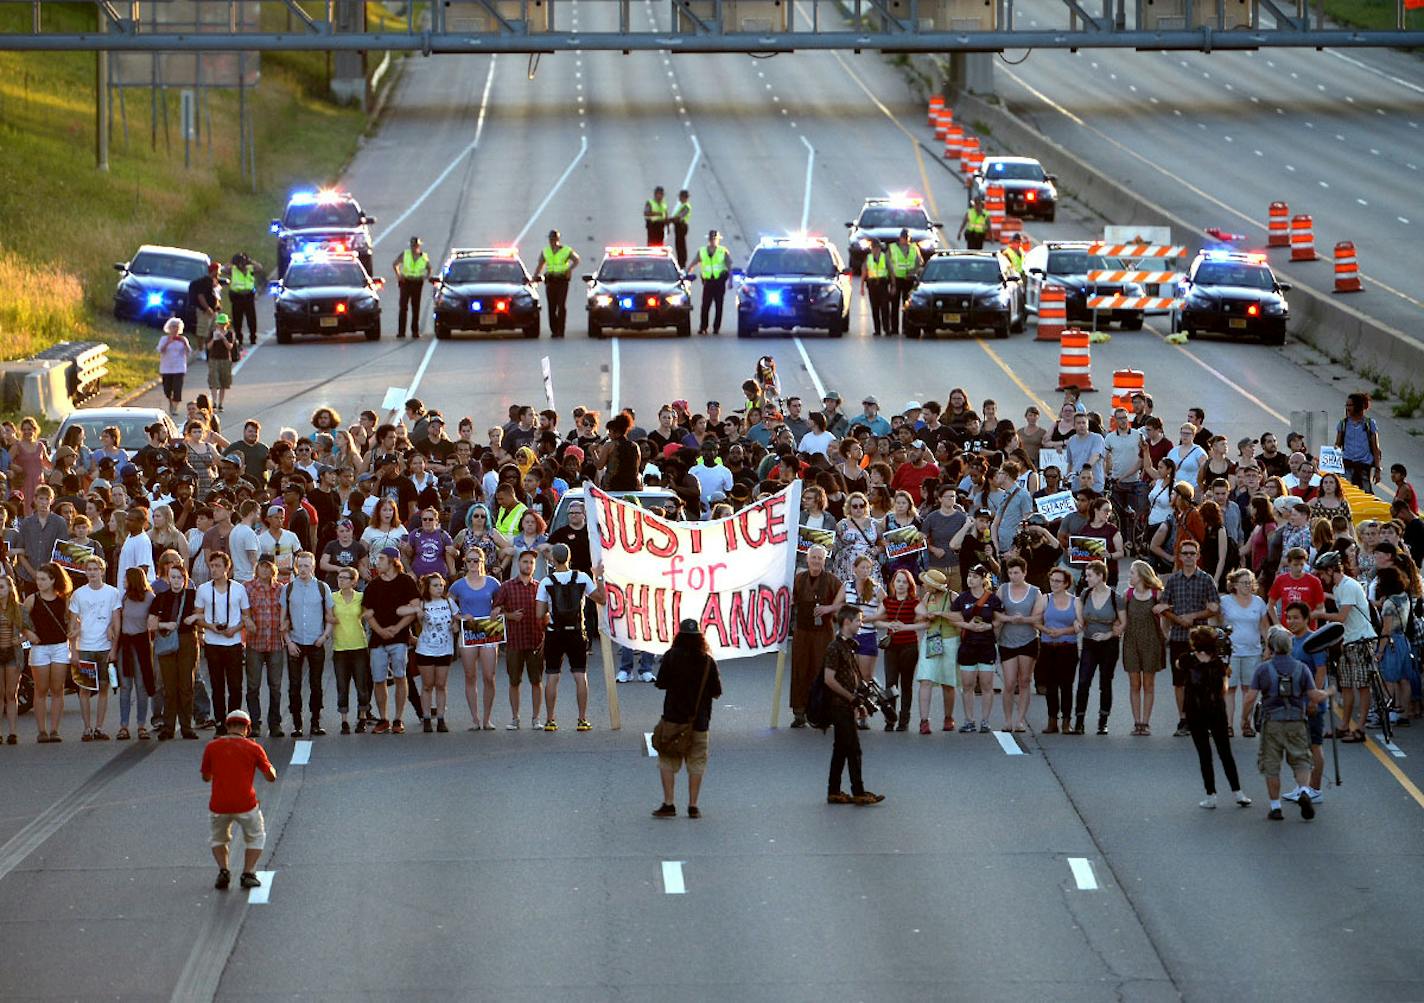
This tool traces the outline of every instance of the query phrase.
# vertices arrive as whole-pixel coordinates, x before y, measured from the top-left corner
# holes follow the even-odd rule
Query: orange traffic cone
[[[1290,247],[1289,222],[1289,208],[1286,202],[1275,201],[1270,203],[1268,213],[1268,247]]]
[[[1067,326],[1066,301],[1066,290],[1060,285],[1043,284],[1040,289],[1038,309],[1038,316],[1035,340],[1058,342]]]
[[[1114,409],[1121,407],[1131,410],[1131,398],[1138,393],[1145,392],[1145,375],[1142,371],[1130,369],[1122,369],[1113,371],[1113,390],[1112,405]]]
[[[962,156],[963,146],[965,135],[961,126],[951,124],[946,131],[944,139],[944,158],[949,164],[957,166]]]
[[[1336,243],[1334,254],[1335,274],[1334,293],[1364,292],[1359,275],[1355,246],[1352,242],[1344,241]]]
[[[1315,249],[1313,231],[1313,218],[1307,214],[1299,214],[1292,217],[1290,223],[1290,233],[1291,261],[1315,261],[1318,257]]]
[[[928,107],[929,123],[932,127],[935,124],[937,111],[945,107],[945,98],[941,95],[930,95],[928,103]]]
[[[1058,389],[1063,390],[1076,387],[1080,391],[1088,392],[1095,391],[1091,378],[1091,366],[1090,333],[1077,329],[1066,329],[1060,337],[1060,369]]]

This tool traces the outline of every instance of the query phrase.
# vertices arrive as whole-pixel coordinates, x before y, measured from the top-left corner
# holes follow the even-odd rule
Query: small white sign
[[[1038,468],[1041,472],[1052,466],[1057,468],[1066,482],[1071,473],[1068,469],[1067,451],[1041,449],[1039,453],[1039,463]]]
[[[407,388],[395,387],[389,387],[386,392],[382,404],[382,409],[389,411],[398,411],[403,409],[407,396]]]
[[[1345,472],[1343,458],[1343,453],[1340,448],[1332,446],[1321,446],[1319,453],[1319,472],[1324,473],[1331,473],[1343,476]]]
[[[1038,512],[1048,520],[1061,519],[1076,511],[1076,502],[1071,491],[1063,491],[1045,496],[1035,500],[1035,506]]]
[[[557,411],[552,381],[551,363],[549,357],[546,356],[541,358],[541,365],[544,391],[548,408]]]

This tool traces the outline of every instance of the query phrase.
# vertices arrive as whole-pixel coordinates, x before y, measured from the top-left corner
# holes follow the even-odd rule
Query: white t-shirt
[[[256,558],[262,552],[256,532],[247,524],[239,522],[233,525],[228,541],[229,550],[232,561],[232,577],[241,584],[250,581],[255,577]]]
[[[597,587],[593,581],[586,573],[579,571],[552,571],[540,581],[536,595],[536,601],[550,604],[548,585],[551,579],[555,579],[561,584],[569,584],[576,581],[582,584],[585,598],[597,591]],[[572,574],[573,578],[567,577]]]
[[[1376,638],[1376,634],[1367,611],[1368,600],[1363,586],[1354,579],[1345,575],[1334,589],[1333,594],[1337,604],[1342,609],[1347,605],[1353,607],[1344,624],[1344,631],[1342,642],[1346,644],[1365,639]]]
[[[111,646],[108,630],[114,613],[122,604],[121,594],[117,588],[108,584],[103,584],[98,588],[93,588],[86,583],[73,592],[69,604],[70,610],[79,618],[80,624],[78,647],[81,651],[108,651]]]
[[[821,454],[826,456],[829,445],[835,441],[835,436],[828,431],[820,433],[812,431],[803,435],[797,447],[800,452]]]
[[[1166,456],[1174,462],[1176,468],[1175,481],[1184,481],[1190,484],[1195,488],[1201,464],[1206,461],[1207,455],[1198,444],[1193,443],[1187,446],[1178,445],[1173,447]]]
[[[154,580],[155,573],[152,541],[145,532],[130,535],[121,548],[117,564],[115,580],[121,582],[125,580],[127,570],[132,567],[142,567],[151,585]]]
[[[455,609],[453,602],[448,599],[426,601],[423,605],[420,616],[421,622],[421,632],[417,640],[415,651],[417,656],[436,657],[454,655],[454,641],[451,626],[454,619]]]
[[[1265,601],[1259,596],[1252,595],[1249,606],[1242,607],[1233,594],[1223,594],[1220,598],[1221,615],[1231,629],[1232,657],[1253,657],[1262,655],[1260,620],[1267,610]],[[1233,679],[1233,685],[1242,681]]]
[[[403,526],[397,526],[390,530],[380,529],[369,525],[363,532],[360,539],[367,547],[373,559],[383,549],[390,547],[400,548],[405,542],[408,535],[407,529]]]
[[[225,590],[217,590],[211,581],[198,587],[196,595],[196,609],[201,612],[209,623],[221,628],[239,626],[244,612],[250,609],[249,599],[244,587],[240,583],[230,582]],[[242,644],[242,632],[229,637],[207,628],[204,634],[205,643],[210,645],[233,646]]]
[[[295,554],[301,549],[300,539],[289,529],[282,529],[278,536],[273,536],[270,530],[265,530],[258,538],[260,554],[273,557],[276,564],[279,580],[284,583],[291,579],[294,569]]]

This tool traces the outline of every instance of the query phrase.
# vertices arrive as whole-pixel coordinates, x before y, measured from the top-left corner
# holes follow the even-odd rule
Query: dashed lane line
[[[686,893],[682,861],[662,861],[662,874],[665,893],[669,895],[680,895]]]
[[[1091,863],[1087,858],[1077,857],[1068,857],[1067,861],[1078,890],[1090,891],[1098,890],[1099,886]]]
[[[1024,751],[1019,745],[1010,732],[1004,731],[995,731],[993,734],[1006,755],[1015,756],[1019,756],[1024,755]]]

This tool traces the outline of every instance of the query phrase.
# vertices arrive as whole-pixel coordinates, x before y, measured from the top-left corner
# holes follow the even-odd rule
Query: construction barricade
[[[1164,265],[1187,257],[1188,248],[1182,245],[1128,244],[1115,244],[1096,242],[1089,246],[1087,254],[1132,260],[1136,263],[1160,262]],[[1181,299],[1175,296],[1158,296],[1098,295],[1090,292],[1086,302],[1087,308],[1092,311],[1132,310],[1177,312],[1181,307]],[[1148,285],[1170,286],[1174,289],[1182,277],[1180,271],[1162,268],[1150,269],[1140,266],[1136,269],[1118,270],[1090,270],[1087,274],[1088,282],[1140,283]]]
[[[1066,290],[1062,285],[1043,283],[1040,289],[1038,304],[1038,316],[1035,340],[1059,342],[1062,333],[1067,327]]]
[[[1271,202],[1268,209],[1268,247],[1290,247],[1290,219],[1288,203],[1279,201]]]
[[[946,106],[945,98],[941,95],[930,95],[928,102],[928,117],[929,124],[933,126],[936,120],[936,115],[938,111],[944,109]]]
[[[1313,218],[1307,214],[1297,214],[1290,219],[1290,261],[1315,261],[1318,257],[1315,248],[1313,232]]]
[[[1131,410],[1131,403],[1132,397],[1145,392],[1145,375],[1143,371],[1131,369],[1121,369],[1113,371],[1113,388],[1112,405],[1114,409],[1121,407]]]
[[[1001,184],[988,184],[985,190],[985,200],[984,209],[989,218],[989,236],[991,240],[999,240],[1004,219],[1006,215],[1006,203],[1004,190]]]
[[[948,129],[953,123],[953,111],[947,108],[942,108],[936,113],[933,125],[934,133],[937,139],[944,139]]]
[[[1074,388],[1086,392],[1095,391],[1091,376],[1091,351],[1090,347],[1091,335],[1086,331],[1071,328],[1064,331],[1060,337],[1060,368],[1058,386],[1059,391]]]
[[[961,160],[965,136],[964,129],[958,125],[952,124],[947,128],[944,138],[944,158],[951,166],[957,166]]]
[[[1335,244],[1334,257],[1334,267],[1335,275],[1333,292],[1339,293],[1362,292],[1363,288],[1359,274],[1355,245],[1347,240]]]
[[[969,180],[982,166],[984,158],[979,138],[974,136],[965,136],[961,151],[960,170],[966,185]]]

